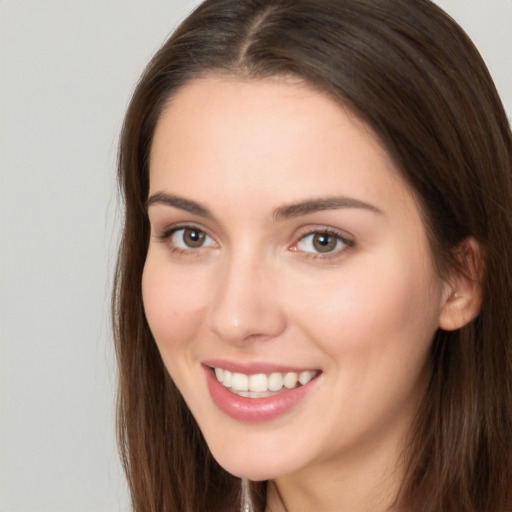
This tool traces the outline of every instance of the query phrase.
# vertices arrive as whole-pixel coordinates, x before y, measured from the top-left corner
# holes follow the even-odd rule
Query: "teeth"
[[[301,385],[305,385],[306,384],[316,375],[316,371],[305,371],[301,372],[298,379]]]
[[[297,383],[298,377],[297,373],[293,372],[288,372],[284,377],[284,386],[289,389],[293,389],[296,385]]]
[[[258,392],[264,392],[268,390],[268,377],[264,374],[257,374],[249,376],[249,391]]]
[[[283,386],[283,377],[281,373],[279,373],[275,372],[270,375],[268,379],[268,389],[271,391],[279,391]]]
[[[232,386],[232,372],[228,371],[229,370],[224,370],[223,373],[223,379],[222,384],[227,388]]]
[[[232,389],[239,391],[248,391],[249,389],[249,376],[239,373],[233,373],[232,376],[232,383],[231,385]]]
[[[305,385],[316,376],[318,372],[313,370],[305,371],[300,373],[294,372],[281,373],[279,372],[274,372],[268,375],[264,374],[258,374],[248,375],[227,370],[220,368],[215,368],[215,373],[217,380],[227,388],[231,388],[231,390],[245,396],[251,396],[250,393],[258,393],[275,392],[279,391],[284,387],[288,389],[292,389],[300,385]]]

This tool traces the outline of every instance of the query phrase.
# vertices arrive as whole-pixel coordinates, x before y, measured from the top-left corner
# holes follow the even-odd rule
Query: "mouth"
[[[297,372],[293,371],[283,372],[259,373],[249,374],[231,371],[227,369],[219,367],[214,367],[213,371],[218,382],[231,392],[239,396],[251,398],[264,398],[305,385],[313,379],[320,373],[319,370],[308,370]]]
[[[301,368],[261,363],[249,363],[241,364],[227,361],[215,360],[210,360],[202,362],[211,399],[218,409],[235,420],[243,422],[258,423],[272,420],[300,407],[300,403],[306,401],[306,397],[312,395],[321,380],[322,371],[318,369]]]

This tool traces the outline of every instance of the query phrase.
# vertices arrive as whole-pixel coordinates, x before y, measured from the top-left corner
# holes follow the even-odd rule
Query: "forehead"
[[[379,195],[410,194],[391,159],[371,129],[347,108],[298,80],[281,79],[243,80],[232,78],[208,77],[191,82],[179,90],[168,103],[156,127],[150,158],[150,188],[152,194],[162,190],[209,201],[213,194],[243,204],[242,198],[256,194],[271,197],[278,202],[293,201],[305,195],[322,196],[351,193],[354,197],[363,195],[380,201]]]
[[[262,118],[269,129],[273,128],[286,121],[292,121],[296,128],[324,129],[342,124],[349,124],[356,128],[377,146],[386,154],[385,149],[372,129],[346,105],[298,78],[277,76],[263,79],[246,79],[230,76],[207,75],[201,78],[195,79],[181,87],[168,99],[157,124],[156,131],[169,130],[171,124],[180,123],[180,131],[187,126],[196,132],[199,120],[204,127],[206,122],[218,132],[220,128],[236,125],[245,127],[240,136],[251,134],[248,130],[252,124],[255,131]]]

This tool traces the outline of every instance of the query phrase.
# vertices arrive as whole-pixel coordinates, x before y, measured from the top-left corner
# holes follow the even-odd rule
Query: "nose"
[[[234,257],[224,263],[223,269],[216,277],[216,290],[214,298],[210,305],[208,315],[208,326],[223,341],[233,344],[245,344],[249,342],[268,340],[278,336],[286,329],[286,317],[278,296],[279,282],[278,272],[269,265],[250,257]]]

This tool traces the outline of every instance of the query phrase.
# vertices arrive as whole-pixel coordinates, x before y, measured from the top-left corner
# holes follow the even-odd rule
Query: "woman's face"
[[[427,356],[448,291],[434,270],[420,213],[412,194],[370,129],[329,98],[300,83],[281,80],[247,81],[211,77],[189,83],[174,96],[157,125],[150,158],[150,193],[148,202],[151,236],[142,282],[146,315],[164,363],[198,423],[214,456],[228,472],[256,480],[275,478],[313,469],[329,471],[349,467],[353,460],[396,461],[429,375]]]

